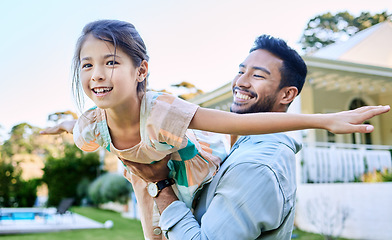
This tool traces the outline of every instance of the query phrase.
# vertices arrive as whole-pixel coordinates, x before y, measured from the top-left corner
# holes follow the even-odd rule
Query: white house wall
[[[381,240],[388,240],[392,239],[392,231],[390,231],[392,224],[392,209],[391,205],[392,193],[392,182],[384,183],[345,183],[323,184],[299,184],[297,192],[297,202],[295,218],[295,225],[302,230],[306,231],[319,233],[323,231],[326,233],[336,231],[335,233],[345,238],[354,239]]]

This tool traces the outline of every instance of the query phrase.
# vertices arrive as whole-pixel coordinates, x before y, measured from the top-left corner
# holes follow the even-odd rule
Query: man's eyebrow
[[[268,74],[269,75],[271,75],[271,72],[266,69],[266,68],[255,66],[253,66],[252,69],[256,70],[260,70]],[[239,67],[241,68],[245,68],[247,67],[243,64],[239,64]]]
[[[262,67],[253,66],[252,68],[256,70],[260,70],[268,74],[269,75],[271,75],[270,71],[269,71],[266,69]]]

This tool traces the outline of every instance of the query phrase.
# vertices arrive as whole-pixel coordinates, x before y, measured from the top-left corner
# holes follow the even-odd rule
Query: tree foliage
[[[60,121],[71,120],[78,119],[77,114],[69,110],[67,111],[61,112],[57,112],[53,113],[48,116],[48,121],[52,121],[56,123],[58,123]]]
[[[196,96],[204,93],[201,89],[197,88],[194,84],[187,82],[184,81],[178,84],[173,84],[170,86],[177,88],[185,90],[185,93],[179,94],[178,97],[183,99],[186,100],[193,98]]]
[[[4,158],[8,158],[12,157],[15,153],[26,153],[30,154],[38,147],[34,140],[35,136],[39,135],[39,128],[33,126],[27,123],[22,123],[16,125],[12,127],[10,134],[10,138],[3,143],[1,150],[1,156]]]
[[[80,184],[85,177],[91,181],[96,178],[99,173],[100,175],[100,163],[98,153],[84,153],[73,144],[66,144],[63,156],[57,158],[50,156],[47,158],[44,169],[43,181],[47,184],[49,192],[48,205],[55,206],[64,198],[68,197],[72,197],[76,199],[76,204],[80,203],[80,198],[83,194],[77,192],[79,183]]]
[[[40,180],[36,179],[33,179],[26,181],[21,178],[22,171],[19,167],[12,164],[4,161],[0,161],[0,207],[32,207],[34,204],[36,199],[37,187],[40,183]]]
[[[378,13],[373,15],[368,12],[363,12],[358,16],[354,16],[346,11],[335,14],[328,12],[310,19],[305,30],[304,31],[300,41],[302,48],[306,53],[310,53],[335,42],[348,39],[351,36],[360,31],[370,27],[378,23],[386,21],[392,16],[386,12]]]

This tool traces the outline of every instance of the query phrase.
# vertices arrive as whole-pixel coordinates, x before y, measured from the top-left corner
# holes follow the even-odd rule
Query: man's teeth
[[[111,91],[112,88],[107,87],[105,88],[95,88],[92,90],[96,93],[102,93],[106,92]]]
[[[243,99],[243,100],[247,100],[251,99],[251,97],[247,95],[242,94],[237,92],[236,94],[236,98]]]

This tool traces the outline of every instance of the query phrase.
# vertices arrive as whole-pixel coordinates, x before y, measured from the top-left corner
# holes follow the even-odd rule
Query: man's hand
[[[75,124],[76,124],[76,120],[72,120],[70,121],[66,121],[59,123],[61,124],[56,125],[53,127],[49,127],[41,131],[40,134],[47,135],[53,135],[60,134],[64,132],[71,133],[73,133],[73,129]]]
[[[372,132],[375,128],[371,125],[362,123],[373,117],[387,112],[390,110],[390,106],[364,106],[366,107],[361,107],[354,110],[346,111],[336,113],[326,114],[329,115],[328,119],[327,130],[333,133],[337,134],[354,133],[352,132],[368,133]]]
[[[131,172],[136,175],[138,176],[147,182],[157,182],[164,179],[168,178],[169,173],[169,169],[167,166],[167,164],[170,159],[170,155],[167,155],[166,157],[159,161],[152,164],[146,164],[138,163],[130,161],[123,159],[121,159],[125,165],[127,165]]]
[[[164,159],[152,164],[145,164],[137,163],[129,161],[122,159],[123,163],[126,164],[132,173],[138,176],[147,182],[157,182],[161,180],[167,179],[169,174],[169,168],[167,167],[167,163],[170,159],[170,155],[167,155]],[[155,199],[158,209],[161,214],[172,202],[179,200],[171,187],[165,187],[159,194]]]

